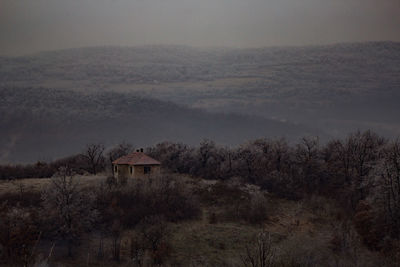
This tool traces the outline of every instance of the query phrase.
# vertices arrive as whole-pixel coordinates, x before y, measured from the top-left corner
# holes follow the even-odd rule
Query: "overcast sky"
[[[151,44],[179,44],[197,46],[258,47],[269,46],[323,44],[343,42],[388,40],[400,41],[400,0],[0,0],[0,55],[19,55],[44,50],[75,47],[106,45],[118,45],[129,46]]]

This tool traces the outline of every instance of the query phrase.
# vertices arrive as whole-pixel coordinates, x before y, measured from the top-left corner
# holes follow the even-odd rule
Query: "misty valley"
[[[262,48],[198,48],[178,45],[100,46],[49,51],[20,56],[0,56],[0,266],[249,266],[254,267],[327,266],[400,266],[400,42],[381,41],[312,46],[289,46]]]

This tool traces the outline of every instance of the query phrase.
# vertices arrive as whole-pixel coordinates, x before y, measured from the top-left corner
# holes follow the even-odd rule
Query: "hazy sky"
[[[148,44],[178,44],[202,46],[259,47],[264,46],[321,44],[343,42],[385,40],[400,41],[400,0],[0,0],[0,55],[15,55],[50,49],[102,45],[121,45],[128,46]]]

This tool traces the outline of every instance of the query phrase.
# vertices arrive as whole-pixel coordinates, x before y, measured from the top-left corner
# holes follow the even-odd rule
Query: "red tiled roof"
[[[148,156],[142,152],[135,152],[117,159],[111,163],[115,164],[119,164],[136,165],[158,165],[162,164],[158,161]]]

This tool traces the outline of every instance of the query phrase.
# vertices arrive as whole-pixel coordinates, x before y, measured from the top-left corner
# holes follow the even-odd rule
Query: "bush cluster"
[[[166,142],[158,144],[147,149],[149,154],[162,162],[163,166],[171,171],[209,179],[223,181],[239,177],[243,182],[257,185],[266,190],[280,197],[296,200],[313,195],[320,195],[334,199],[346,212],[351,217],[355,217],[354,221],[360,234],[367,245],[371,248],[382,249],[388,240],[398,240],[400,236],[400,140],[390,141],[370,131],[362,132],[358,131],[343,139],[335,139],[321,145],[317,138],[302,138],[298,144],[291,145],[284,139],[273,140],[267,139],[261,139],[249,142],[235,148],[231,148],[220,146],[209,140],[205,140],[197,147],[191,147],[187,145]],[[360,209],[360,203],[367,203],[372,207],[367,211]],[[370,232],[377,233],[371,236]],[[218,190],[217,186],[212,190]],[[212,197],[209,201],[215,201]]]

